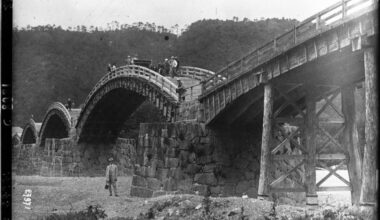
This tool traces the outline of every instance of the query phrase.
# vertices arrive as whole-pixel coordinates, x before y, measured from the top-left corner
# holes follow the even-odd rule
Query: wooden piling
[[[342,105],[342,111],[344,116],[345,126],[343,132],[342,146],[346,147],[348,158],[348,172],[351,185],[351,201],[353,205],[358,205],[360,200],[361,180],[361,175],[362,159],[360,151],[358,144],[358,133],[356,124],[355,99],[354,93],[355,85],[349,85],[341,89]]]
[[[308,90],[306,96],[306,106],[305,127],[305,131],[306,149],[308,153],[306,160],[305,166],[306,190],[306,205],[310,205],[313,206],[318,205],[318,200],[316,192],[316,134],[316,130],[315,126],[316,120],[316,106],[315,93],[316,87],[311,85],[307,85]]]
[[[273,104],[273,88],[271,84],[267,83],[264,87],[264,98],[263,121],[263,126],[262,137],[261,152],[260,169],[260,173],[258,191],[258,199],[267,199],[269,191],[268,187],[269,185],[269,177],[270,149],[272,134],[272,126]]]
[[[366,144],[364,150],[362,172],[362,182],[360,200],[360,205],[365,206],[371,205],[375,205],[376,201],[376,187],[377,183],[376,178],[377,156],[378,126],[378,106],[377,99],[378,95],[377,80],[377,72],[375,58],[375,50],[373,47],[365,48],[364,55],[365,85],[365,94],[366,98],[365,107],[366,116],[365,127],[365,136]]]

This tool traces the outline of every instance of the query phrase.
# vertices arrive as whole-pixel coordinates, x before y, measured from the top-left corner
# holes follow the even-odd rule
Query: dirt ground
[[[84,210],[90,205],[100,205],[104,209],[108,219],[118,217],[134,217],[142,213],[146,213],[151,206],[157,201],[162,202],[170,199],[176,203],[174,207],[180,207],[182,203],[186,204],[194,210],[202,203],[203,197],[194,195],[184,195],[166,196],[148,199],[133,197],[129,196],[129,190],[131,183],[131,177],[119,177],[117,185],[119,194],[119,197],[109,196],[108,190],[104,190],[105,179],[101,177],[52,177],[30,176],[15,176],[13,190],[13,219],[35,219],[39,216],[45,216],[54,213],[58,213]],[[232,211],[244,206],[244,214],[250,216],[249,219],[261,219],[272,210],[272,203],[251,198],[245,199],[237,197],[231,197],[227,198],[212,198],[212,201],[216,201],[220,213],[227,215]],[[319,199],[321,207],[330,206],[347,206],[350,202],[350,192],[342,192],[330,193],[319,193]],[[292,212],[305,213],[306,207],[300,207],[281,205],[277,207],[277,212],[281,212],[288,213]],[[26,209],[23,203],[23,195],[27,189],[32,190],[31,200],[31,209]],[[165,212],[174,212],[168,206]],[[179,199],[174,201],[172,197],[178,197]]]

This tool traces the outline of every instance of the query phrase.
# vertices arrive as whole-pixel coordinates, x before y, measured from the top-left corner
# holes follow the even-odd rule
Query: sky
[[[64,27],[81,25],[106,27],[111,21],[117,21],[121,24],[131,24],[138,21],[153,23],[169,28],[177,24],[181,27],[202,19],[222,19],[220,20],[232,19],[235,15],[241,20],[246,17],[250,20],[264,18],[294,18],[301,21],[315,14],[340,0],[230,0],[13,0],[13,25],[20,27],[54,24]]]

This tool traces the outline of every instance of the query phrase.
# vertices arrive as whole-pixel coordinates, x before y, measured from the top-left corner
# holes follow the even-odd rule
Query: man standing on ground
[[[118,173],[117,166],[114,164],[112,156],[110,159],[109,157],[109,164],[106,169],[106,184],[110,187],[108,187],[110,194],[111,197],[112,195],[112,188],[113,188],[115,196],[117,197],[118,196],[117,191],[116,185]]]

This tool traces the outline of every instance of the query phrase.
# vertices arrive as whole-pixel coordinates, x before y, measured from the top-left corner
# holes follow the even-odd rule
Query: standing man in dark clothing
[[[110,63],[109,63],[107,67],[107,72],[111,72],[112,71],[112,67]]]
[[[114,162],[112,157],[108,159],[110,164],[109,164],[106,169],[106,185],[108,185],[109,193],[110,191],[110,196],[112,196],[112,187],[114,192],[114,193],[116,197],[118,197],[116,185],[118,173],[118,169]]]
[[[186,90],[183,85],[181,81],[181,80],[178,79],[177,81],[178,83],[178,87],[176,91],[178,94],[178,98],[180,103],[181,102],[185,100],[184,92],[185,94]]]
[[[69,98],[68,97],[67,104],[67,108],[70,112],[71,111],[73,104],[72,100]]]

